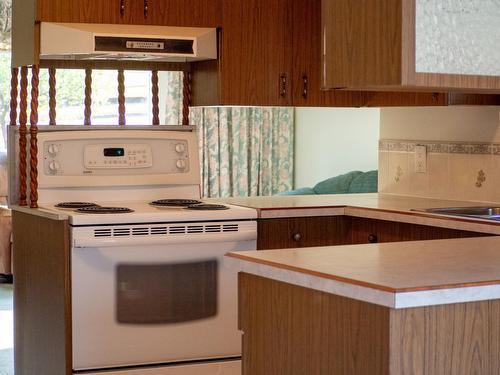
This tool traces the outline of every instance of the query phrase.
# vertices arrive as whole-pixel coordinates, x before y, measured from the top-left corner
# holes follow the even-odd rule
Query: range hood
[[[77,60],[128,60],[151,61],[184,62],[217,59],[216,28],[194,28],[155,26],[100,24],[62,23],[50,23],[42,22],[40,32],[40,59]]]

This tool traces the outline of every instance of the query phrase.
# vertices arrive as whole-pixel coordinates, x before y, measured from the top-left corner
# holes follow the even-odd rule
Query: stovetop
[[[70,224],[74,226],[85,225],[104,225],[140,223],[173,222],[212,221],[254,219],[258,216],[256,210],[239,206],[214,204],[201,201],[193,202],[184,202],[186,205],[174,206],[170,205],[164,206],[153,205],[152,201],[142,202],[121,201],[117,202],[97,202],[64,202],[40,204],[40,208],[52,211],[67,216]],[[70,203],[62,207],[61,203]]]

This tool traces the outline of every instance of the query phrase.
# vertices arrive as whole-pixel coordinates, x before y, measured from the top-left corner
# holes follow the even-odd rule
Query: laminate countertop
[[[353,245],[228,253],[226,260],[227,265],[243,272],[393,308],[404,308],[486,300],[500,299],[500,237],[474,238]],[[350,194],[346,195],[283,196],[248,198],[230,198],[219,201],[258,209],[260,219],[291,217],[341,215],[354,216],[496,234],[500,234],[500,222],[480,219],[438,215],[412,211],[416,209],[489,205],[485,203],[439,200],[384,194]]]
[[[240,271],[284,282],[393,308],[405,308],[485,300],[500,299],[500,236],[475,238],[351,245],[262,251],[234,252],[227,254],[225,265]]]
[[[460,230],[488,233],[500,235],[500,221],[441,215],[413,211],[429,208],[452,207],[498,206],[498,203],[492,203],[421,198],[389,194],[370,193],[366,194],[305,195],[300,196],[238,197],[212,200],[217,202],[243,206],[256,209],[260,219],[284,218],[289,217],[326,216],[343,215],[432,226]]]

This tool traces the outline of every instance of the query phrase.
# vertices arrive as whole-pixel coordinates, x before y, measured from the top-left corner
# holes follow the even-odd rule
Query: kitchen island
[[[239,271],[239,325],[244,334],[243,345],[243,366],[245,375],[300,375],[357,374],[361,375],[410,374],[443,375],[500,374],[500,238],[496,237],[307,248],[229,253],[227,259],[229,265]]]

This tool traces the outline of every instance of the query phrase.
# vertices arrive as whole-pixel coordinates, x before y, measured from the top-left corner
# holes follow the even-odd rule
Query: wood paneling
[[[498,375],[500,371],[498,363],[500,357],[499,332],[500,300],[395,310],[252,275],[239,273],[239,327],[243,332],[243,374],[248,375],[327,375],[492,375]]]
[[[393,310],[391,313],[391,353],[390,374],[397,374],[426,375],[425,368],[425,337],[426,333],[425,326],[425,308],[416,309]]]
[[[262,250],[273,249],[303,247],[322,246],[337,245],[349,243],[349,230],[348,223],[344,216],[331,216],[329,217],[286,218],[280,219],[264,219],[258,221],[258,233],[257,248]]]
[[[263,278],[247,274],[239,273],[239,315],[240,329],[244,331],[243,340],[243,375],[324,375],[328,374],[343,375],[387,375],[389,366],[389,308],[374,305]]]
[[[498,342],[498,330],[490,328],[498,326],[498,312],[499,300],[435,306],[391,311],[391,374],[440,375],[446,374],[461,375],[469,375],[473,374],[482,375],[495,375],[499,373],[498,360],[500,353]]]
[[[72,373],[71,325],[69,233],[67,221],[57,221],[13,211],[13,261],[15,278],[14,283],[15,331],[15,373],[21,375],[35,374],[40,375],[68,375]]]
[[[489,301],[489,314],[488,319],[490,323],[489,329],[490,329],[489,343],[491,351],[491,363],[490,367],[491,375],[500,375],[500,313],[500,300]]]

